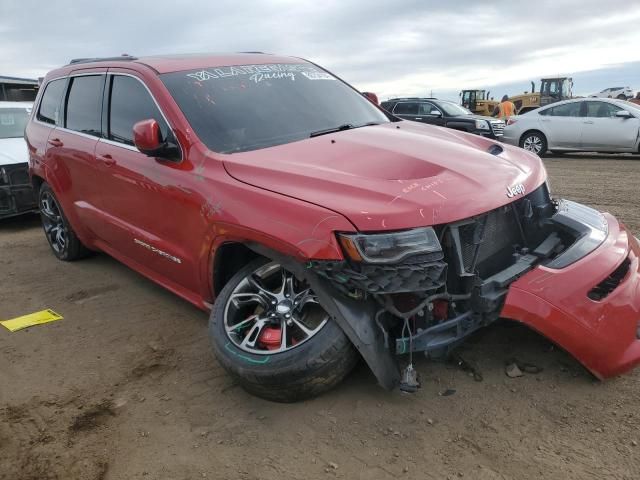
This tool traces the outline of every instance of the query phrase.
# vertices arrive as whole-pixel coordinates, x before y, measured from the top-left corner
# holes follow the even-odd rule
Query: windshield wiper
[[[344,124],[337,127],[311,132],[309,136],[311,138],[327,134],[334,133],[351,129],[355,127],[351,124]]]
[[[310,138],[311,138],[323,135],[352,129],[357,128],[368,126],[372,126],[381,124],[381,122],[368,122],[361,125],[355,126],[351,124],[344,124],[337,127],[332,128],[313,132],[310,134]]]

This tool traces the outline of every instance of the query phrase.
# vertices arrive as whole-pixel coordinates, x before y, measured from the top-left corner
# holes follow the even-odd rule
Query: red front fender
[[[598,378],[602,379],[622,373],[632,368],[640,362],[640,267],[639,263],[640,249],[637,239],[610,215],[605,214],[609,227],[609,235],[603,244],[581,260],[563,269],[557,270],[540,266],[523,276],[511,285],[501,316],[522,322],[545,336],[569,352]],[[600,301],[591,300],[587,295],[596,285],[608,277],[627,257],[630,263],[627,273],[617,287]]]

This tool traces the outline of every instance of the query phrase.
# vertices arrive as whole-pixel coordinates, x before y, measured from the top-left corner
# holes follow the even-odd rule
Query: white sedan
[[[24,136],[24,132],[32,107],[32,102],[4,102],[0,103],[0,218],[8,217],[25,213],[36,211],[37,207],[28,173],[28,151]]]
[[[590,95],[590,97],[595,98],[613,98],[622,100],[626,100],[630,98],[633,98],[634,94],[630,87],[613,87],[607,88],[597,93]]]
[[[604,99],[576,99],[559,102],[529,112],[520,116],[515,116],[510,118],[504,131],[503,141],[540,155],[550,150],[554,152],[575,152],[579,151],[598,152],[640,152],[640,107],[626,101],[602,98]]]

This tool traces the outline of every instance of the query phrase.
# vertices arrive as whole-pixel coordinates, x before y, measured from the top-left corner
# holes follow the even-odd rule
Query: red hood
[[[496,141],[447,129],[427,126],[411,122],[402,122],[354,129],[279,146],[225,156],[224,165],[231,176],[242,182],[322,206],[344,215],[361,231],[391,230],[448,223],[488,211],[513,201],[507,195],[507,188],[522,183],[527,194],[544,182],[547,174],[539,158],[522,150],[499,143],[504,152],[496,156],[487,151]]]

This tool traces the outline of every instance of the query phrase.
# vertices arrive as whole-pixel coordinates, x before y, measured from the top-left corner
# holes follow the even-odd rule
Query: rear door
[[[423,122],[424,118],[419,114],[420,110],[420,106],[418,102],[398,102],[395,106],[392,113],[397,116],[403,119],[408,120]]]
[[[543,132],[547,138],[550,150],[554,148],[580,149],[581,145],[581,138],[584,121],[582,110],[583,102],[570,102],[540,111],[540,121],[543,128]]]
[[[77,73],[70,75],[60,114],[59,125],[49,136],[48,143],[47,160],[56,181],[55,189],[63,208],[71,218],[74,227],[94,231],[101,221],[96,214],[96,191],[94,187],[96,180],[96,169],[95,148],[101,133],[102,100],[106,69],[99,69],[84,73]],[[80,223],[73,223],[77,219]]]
[[[586,118],[584,118],[584,127],[582,135],[582,148],[598,151],[634,151],[636,146],[640,129],[640,119],[616,117],[616,112],[624,110],[623,108],[605,101],[586,101]]]

